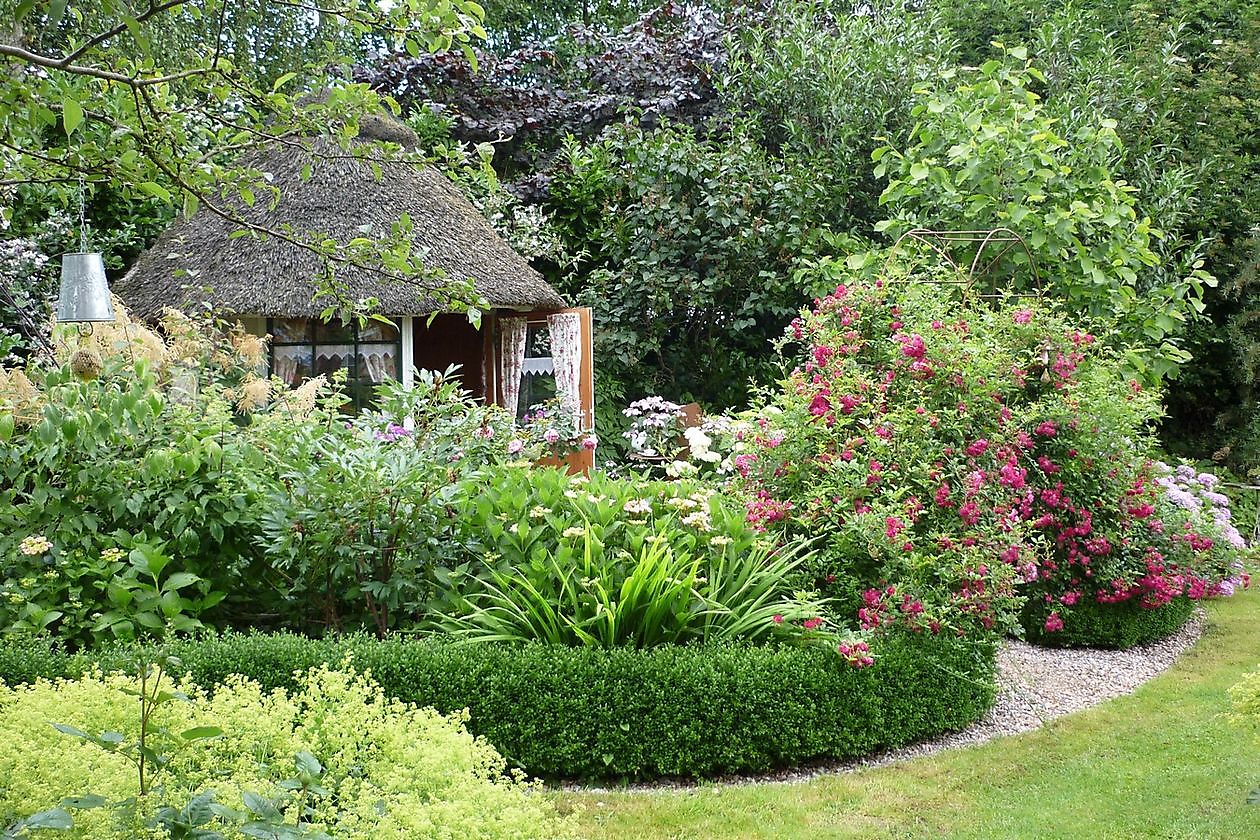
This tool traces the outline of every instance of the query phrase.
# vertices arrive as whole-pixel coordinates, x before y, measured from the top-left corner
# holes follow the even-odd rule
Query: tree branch
[[[153,78],[142,78],[138,76],[127,76],[119,73],[90,66],[77,64],[64,64],[61,60],[35,53],[17,46],[0,43],[0,55],[18,59],[27,63],[76,75],[86,76],[119,83],[135,88],[163,84],[195,76],[207,75],[216,71],[210,68],[194,68]]]
[[[68,66],[85,53],[127,30],[129,25],[124,22],[91,38],[79,47],[59,60],[61,64]],[[167,0],[169,1],[155,6],[151,1],[148,9],[133,19],[134,23],[142,23],[154,16],[170,9],[190,2],[190,0]]]

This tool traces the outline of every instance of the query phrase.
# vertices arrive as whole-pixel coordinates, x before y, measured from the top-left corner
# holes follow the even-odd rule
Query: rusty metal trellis
[[[889,250],[883,269],[886,276],[892,260],[901,250],[903,244],[913,240],[925,246],[937,254],[957,272],[957,280],[936,280],[941,284],[962,286],[964,296],[970,296],[978,278],[983,277],[1012,249],[1018,247],[1026,254],[1034,288],[1034,292],[1012,292],[1018,295],[1026,295],[1041,298],[1043,294],[1041,280],[1032,253],[1024,239],[1012,229],[1001,227],[987,230],[946,230],[942,231],[920,228],[910,230],[901,235]],[[951,248],[964,243],[978,245],[968,267],[964,269],[951,252]],[[990,247],[1003,246],[983,263]],[[983,298],[994,298],[1002,296],[995,292],[978,295]]]

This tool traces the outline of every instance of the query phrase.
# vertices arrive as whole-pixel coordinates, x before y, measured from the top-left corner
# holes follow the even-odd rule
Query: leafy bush
[[[213,322],[167,312],[162,339],[120,312],[119,323],[100,326],[61,366],[0,373],[0,552],[14,559],[0,573],[0,628],[50,632],[71,642],[130,636],[170,623],[176,630],[192,629],[198,616],[224,624],[265,620],[385,629],[420,618],[434,566],[447,558],[444,532],[455,478],[475,467],[509,460],[509,420],[497,409],[472,405],[452,378],[422,372],[412,392],[383,387],[377,412],[349,420],[341,411],[344,400],[321,376],[292,391],[256,375],[266,347],[260,339]]]
[[[604,26],[580,27],[571,36],[527,38],[506,56],[478,50],[475,64],[460,50],[412,55],[403,51],[356,67],[355,78],[382,93],[392,95],[409,114],[428,109],[449,117],[453,136],[461,142],[494,143],[506,152],[497,162],[534,173],[566,136],[593,137],[634,110],[644,113],[649,120],[672,119],[691,121],[712,113],[715,96],[712,67],[722,62],[724,32],[717,12],[700,4],[634,2],[636,7],[655,6],[636,20],[612,30]]]
[[[1126,352],[1125,363],[1150,383],[1175,373],[1190,357],[1179,344],[1187,321],[1201,311],[1205,286],[1216,284],[1211,276],[1196,268],[1183,277],[1164,278],[1149,270],[1160,263],[1151,243],[1162,235],[1147,217],[1138,216],[1132,188],[1113,176],[1121,144],[1113,120],[1101,118],[1094,124],[1081,122],[1065,137],[1031,88],[1046,79],[1020,46],[1009,53],[1018,63],[995,60],[984,63],[972,77],[946,72],[939,87],[920,90],[925,100],[911,111],[917,120],[904,152],[890,145],[876,151],[877,173],[890,179],[879,201],[889,206],[895,217],[876,226],[896,234],[917,227],[965,231],[1005,226],[1022,233],[1048,291],[1066,303],[1095,317],[1115,321],[1118,345]],[[1015,247],[1000,257],[985,281],[1027,290],[1033,277],[1025,252]]]
[[[151,545],[170,560],[166,572],[180,582],[166,605],[195,613],[218,602],[223,593],[241,586],[254,554],[250,541],[256,528],[256,499],[233,467],[251,459],[251,444],[238,434],[227,404],[193,407],[172,401],[159,387],[154,370],[142,360],[131,370],[108,369],[104,378],[77,382],[66,367],[45,376],[37,410],[30,424],[19,423],[19,406],[0,407],[0,554],[13,559],[4,569],[0,626],[29,625],[72,639],[131,634],[135,628],[127,621],[102,621],[115,607],[127,607],[132,599],[116,585],[116,576],[131,567],[121,557],[143,545]],[[43,551],[19,550],[28,538],[48,547]]]
[[[173,817],[158,808],[159,802],[190,804],[203,830],[217,830],[229,838],[256,836],[211,813],[210,801],[193,795],[211,790],[218,806],[246,813],[273,812],[295,829],[289,834],[263,836],[307,836],[296,825],[344,838],[411,838],[421,836],[508,838],[569,835],[570,830],[528,786],[506,772],[503,760],[484,742],[466,733],[463,714],[443,715],[389,698],[369,678],[322,667],[290,677],[292,689],[271,691],[250,680],[234,676],[205,690],[187,682],[179,687],[189,700],[162,705],[160,726],[173,732],[224,731],[223,737],[196,739],[161,769],[160,787],[140,798],[120,822],[112,810],[75,810],[72,837],[103,838],[149,836],[149,828]],[[135,795],[135,775],[122,754],[58,732],[49,722],[87,733],[106,733],[106,744],[140,727],[132,680],[122,676],[92,676],[0,689],[0,822],[6,825],[91,791],[114,803]],[[312,778],[291,786],[296,756],[298,776],[305,770]]]
[[[1035,602],[1025,609],[1023,620],[1028,639],[1038,644],[1056,647],[1094,647],[1124,649],[1160,640],[1178,631],[1193,615],[1196,603],[1188,597],[1179,596],[1158,607],[1146,607],[1139,602],[1129,601],[1106,605],[1091,601],[1082,601],[1061,617],[1062,627],[1053,631],[1046,629],[1044,610],[1038,610]]]
[[[594,309],[600,375],[597,379],[597,423],[606,442],[617,443],[626,424],[619,411],[633,398],[654,393],[682,403],[694,400],[723,407],[744,403],[749,378],[763,379],[773,373],[767,343],[803,301],[803,294],[792,282],[792,273],[802,255],[816,252],[842,197],[830,194],[814,163],[776,157],[760,146],[751,128],[741,124],[709,137],[673,123],[654,131],[634,123],[612,127],[599,141],[585,146],[569,143],[552,180],[546,206],[575,254],[585,248],[588,258],[577,275],[559,281],[563,292]]]
[[[1076,603],[1139,601],[1152,609],[1183,595],[1193,599],[1231,593],[1241,580],[1241,540],[1230,524],[1224,496],[1189,510],[1164,491],[1150,430],[1159,413],[1158,395],[1123,377],[1117,355],[1035,299],[1010,298],[994,302],[956,297],[956,286],[934,282],[938,267],[872,255],[818,264],[823,278],[840,284],[791,326],[789,339],[801,345],[797,366],[752,421],[728,422],[718,445],[754,524],[794,535],[829,534],[813,572],[824,591],[847,599],[867,627],[902,619],[936,628],[969,619],[999,629],[1014,622],[1020,595],[1034,601],[1024,615],[1039,615],[1050,633]],[[884,279],[871,281],[863,274],[874,267]]]
[[[192,682],[209,688],[243,674],[266,689],[299,687],[298,672],[351,656],[356,668],[366,669],[389,696],[447,713],[468,709],[470,729],[490,742],[511,764],[546,778],[644,778],[754,772],[818,759],[851,757],[965,727],[983,714],[994,698],[994,648],[990,642],[942,635],[893,633],[873,642],[874,665],[854,669],[832,651],[814,647],[713,644],[637,649],[566,648],[544,645],[462,645],[439,641],[377,640],[361,636],[319,641],[292,635],[235,635],[178,641],[170,645]],[[0,680],[59,671],[77,673],[90,664],[83,656],[74,660],[44,646],[0,642]],[[99,653],[108,668],[126,657],[123,651]]]
[[[459,486],[459,497],[474,500],[453,527],[470,560],[441,572],[442,591],[435,606],[439,628],[472,639],[486,641],[545,641],[557,644],[646,646],[695,640],[756,639],[821,627],[822,602],[790,592],[790,573],[801,561],[800,551],[764,544],[746,524],[741,510],[708,488],[690,483],[653,482],[597,477],[571,477],[561,470],[510,469],[478,473]]]
[[[433,568],[447,557],[443,531],[449,506],[456,501],[454,479],[471,465],[494,460],[494,427],[506,428],[506,419],[490,409],[475,409],[467,403],[455,379],[424,373],[411,394],[392,383],[380,391],[381,409],[348,422],[332,405],[308,422],[290,425],[269,437],[265,512],[258,540],[274,570],[286,583],[285,609],[331,628],[370,626],[379,636],[396,626],[415,621],[423,611]]]

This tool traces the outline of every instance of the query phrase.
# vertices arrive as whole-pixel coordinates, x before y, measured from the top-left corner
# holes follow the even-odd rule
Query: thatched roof
[[[360,236],[386,235],[405,212],[414,226],[414,248],[426,267],[438,267],[450,277],[473,282],[478,292],[495,307],[522,309],[563,308],[563,300],[524,259],[511,249],[447,178],[431,167],[399,162],[382,163],[379,180],[368,163],[352,158],[330,138],[303,139],[302,145],[274,144],[246,163],[270,174],[282,197],[273,211],[260,196],[255,207],[238,211],[274,230],[286,224],[299,231],[327,234],[342,244]],[[114,286],[114,291],[138,317],[154,317],[165,307],[185,309],[207,301],[220,311],[242,315],[313,317],[323,308],[312,303],[314,279],[322,273],[321,258],[305,249],[268,236],[229,238],[233,225],[203,208],[190,218],[177,220]],[[441,308],[416,285],[361,268],[340,265],[337,275],[353,297],[377,297],[382,313],[394,315],[424,314]],[[390,119],[374,118],[361,123],[361,139],[383,139],[408,145],[416,140],[410,129]],[[311,178],[301,180],[303,165],[311,165]]]

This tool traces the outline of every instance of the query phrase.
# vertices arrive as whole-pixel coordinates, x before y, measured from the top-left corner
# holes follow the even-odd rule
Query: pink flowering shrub
[[[1161,480],[1149,429],[1160,413],[1158,395],[1124,379],[1114,353],[1044,302],[1024,298],[961,303],[955,289],[902,276],[889,282],[853,278],[841,264],[825,262],[820,269],[843,281],[790,325],[786,345],[797,352],[795,367],[767,397],[768,407],[725,426],[731,433],[723,445],[732,485],[745,499],[750,524],[762,530],[817,537],[824,543],[810,572],[817,586],[851,605],[864,629],[901,625],[922,632],[1011,629],[1022,599],[1047,607],[1034,616],[1050,630],[1082,599],[1102,604],[1133,600],[1153,609],[1175,598],[1226,594],[1242,581],[1237,548],[1225,535],[1220,519],[1176,505]]]

